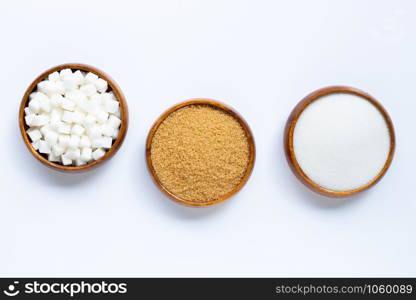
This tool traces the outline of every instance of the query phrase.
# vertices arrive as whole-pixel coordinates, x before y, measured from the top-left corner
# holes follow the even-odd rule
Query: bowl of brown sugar
[[[157,186],[172,199],[182,204],[193,206],[206,206],[216,204],[230,198],[244,186],[251,174],[255,159],[255,145],[253,136],[248,125],[238,113],[226,105],[211,99],[198,99],[183,102],[169,109],[159,117],[150,130],[146,145],[146,159],[148,168],[153,179]]]

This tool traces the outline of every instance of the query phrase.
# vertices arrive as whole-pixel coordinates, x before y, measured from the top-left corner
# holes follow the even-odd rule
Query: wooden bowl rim
[[[295,107],[290,114],[286,124],[284,138],[284,145],[286,158],[291,169],[297,178],[307,187],[313,191],[322,195],[337,198],[350,196],[363,191],[375,185],[385,174],[390,166],[394,156],[396,141],[393,123],[389,115],[383,106],[374,98],[370,95],[358,89],[347,86],[331,86],[319,89],[311,93],[301,100]],[[296,160],[293,144],[293,137],[296,124],[300,116],[309,105],[322,97],[334,93],[345,93],[359,96],[367,100],[377,108],[384,118],[388,128],[390,136],[390,148],[388,156],[384,166],[380,172],[368,184],[352,190],[342,191],[334,191],[320,186],[308,177],[303,171]]]
[[[19,112],[19,124],[21,135],[26,146],[34,157],[43,164],[54,169],[65,172],[79,172],[88,170],[99,165],[103,162],[112,157],[119,149],[125,138],[128,126],[128,109],[125,97],[117,83],[108,75],[104,72],[92,66],[78,63],[68,63],[66,64],[62,64],[48,69],[38,76],[27,88],[21,101]],[[38,83],[46,78],[50,74],[56,71],[59,71],[67,68],[89,72],[93,72],[108,82],[109,86],[114,93],[117,99],[120,103],[121,117],[121,124],[119,133],[111,148],[99,159],[90,163],[80,166],[67,166],[52,162],[45,158],[36,150],[32,147],[30,139],[25,131],[29,128],[25,123],[24,119],[25,115],[24,110],[29,101],[29,96],[36,88]]]
[[[225,201],[237,193],[246,183],[252,173],[255,161],[255,154],[256,154],[254,137],[247,122],[244,119],[239,113],[229,106],[225,104],[215,100],[207,98],[194,98],[179,103],[166,110],[153,124],[149,132],[146,143],[146,160],[148,169],[154,182],[158,187],[162,191],[170,198],[177,202],[188,206],[199,207],[210,206]],[[154,135],[162,122],[173,112],[179,109],[191,105],[209,105],[222,110],[228,113],[236,119],[242,127],[246,135],[249,146],[249,161],[245,172],[238,185],[231,191],[217,199],[205,202],[196,202],[182,198],[169,191],[162,183],[157,175],[156,170],[154,169],[151,157],[151,148]]]

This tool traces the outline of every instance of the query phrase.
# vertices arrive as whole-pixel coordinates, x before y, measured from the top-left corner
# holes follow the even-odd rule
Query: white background
[[[416,30],[415,1],[170,1],[52,1],[3,1],[0,5],[1,60],[0,159],[0,276],[416,276],[415,128]],[[285,161],[282,144],[284,124],[291,110],[300,99],[313,90],[333,84],[351,85],[371,94],[385,105],[396,125],[397,151],[391,169],[376,187],[358,196],[345,200],[328,199],[309,192],[293,176]],[[113,159],[100,168],[85,174],[61,174],[47,168],[34,159],[24,145],[18,129],[18,108],[25,89],[40,73],[55,65],[68,62],[87,63],[103,70],[116,80],[124,92],[130,109],[130,125],[124,145]],[[152,124],[161,113],[175,103],[193,97],[209,97],[228,103],[243,115],[252,128],[257,143],[257,160],[251,179],[238,195],[218,206],[202,209],[183,207],[166,198],[154,185],[146,169],[144,157],[145,139]]]

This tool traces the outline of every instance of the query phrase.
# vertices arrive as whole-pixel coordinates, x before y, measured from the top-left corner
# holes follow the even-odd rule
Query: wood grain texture
[[[69,63],[67,64],[59,65],[49,69],[44,72],[35,79],[26,90],[21,102],[19,112],[19,125],[22,137],[25,144],[33,156],[42,163],[47,166],[54,169],[65,172],[79,172],[87,170],[102,164],[102,163],[110,158],[117,152],[124,140],[128,126],[128,110],[125,98],[120,88],[112,78],[100,70],[94,67],[88,65],[75,63]],[[32,147],[31,143],[26,131],[29,127],[25,124],[24,115],[25,117],[24,108],[28,105],[29,99],[29,95],[34,91],[35,91],[39,82],[47,78],[49,74],[66,68],[88,72],[92,72],[108,82],[109,87],[108,91],[113,91],[120,104],[121,118],[121,124],[119,133],[112,146],[102,157],[95,161],[81,166],[65,166],[59,163],[49,161],[46,156],[40,153]]]
[[[179,203],[189,206],[196,207],[200,207],[213,205],[222,202],[236,194],[245,184],[251,175],[255,161],[255,144],[253,135],[246,121],[234,110],[228,106],[215,100],[203,98],[195,98],[178,104],[170,108],[159,117],[153,125],[148,134],[146,145],[146,158],[147,166],[153,180],[160,190],[164,192],[168,196]],[[231,191],[217,199],[205,202],[196,202],[184,199],[172,193],[163,185],[158,177],[152,162],[151,155],[151,148],[154,135],[161,123],[173,112],[183,107],[191,105],[209,105],[220,109],[228,113],[236,119],[242,127],[246,135],[249,147],[249,159],[247,168],[238,185]]]
[[[313,92],[301,100],[292,111],[286,123],[284,137],[284,146],[286,158],[291,169],[297,178],[308,188],[315,192],[325,196],[338,198],[350,196],[365,190],[375,185],[384,175],[388,169],[392,161],[395,150],[395,133],[393,124],[391,119],[387,112],[384,108],[378,101],[368,94],[360,90],[346,86],[330,86]],[[356,95],[361,97],[372,103],[380,112],[386,121],[390,136],[390,150],[385,165],[376,177],[366,185],[353,190],[343,191],[335,191],[324,188],[318,185],[307,176],[300,167],[295,156],[293,144],[293,140],[294,130],[298,119],[307,106],[316,100],[331,93],[347,93]]]

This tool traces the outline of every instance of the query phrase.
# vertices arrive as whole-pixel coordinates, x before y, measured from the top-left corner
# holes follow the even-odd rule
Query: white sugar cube
[[[49,81],[48,80],[44,80],[44,81],[39,82],[37,85],[38,92],[41,92],[46,94],[46,87]]]
[[[70,135],[70,140],[69,138],[68,146],[72,148],[76,148],[79,147],[80,139],[81,138],[77,135]]]
[[[92,149],[88,147],[86,147],[82,148],[82,149],[80,158],[84,161],[88,162],[89,161],[92,159]]]
[[[81,112],[77,111],[75,111],[72,115],[72,121],[77,124],[82,124],[85,118],[85,114]]]
[[[40,128],[40,131],[43,137],[46,137],[46,135],[51,129],[49,125],[47,124],[43,126]]]
[[[51,111],[50,115],[50,119],[53,120],[61,120],[63,114],[63,110],[60,108],[53,108]]]
[[[95,108],[94,107],[93,103],[88,99],[85,100],[79,103],[79,106],[80,110],[81,110],[87,114],[89,114],[93,112]]]
[[[58,132],[62,134],[69,134],[71,131],[71,125],[67,123],[61,122],[59,126],[58,127]]]
[[[35,115],[33,120],[32,122],[32,126],[42,126],[48,124],[49,121],[49,117],[50,116],[41,114],[42,115]]]
[[[62,95],[58,94],[55,94],[50,97],[50,104],[54,107],[60,107],[63,100],[64,99]]]
[[[112,136],[114,132],[114,128],[110,125],[106,123],[106,124],[101,125],[101,130],[103,135],[110,137]]]
[[[49,127],[50,125],[51,130],[58,132],[59,132],[59,128],[63,125],[61,124],[66,124],[58,119],[52,118],[51,119],[49,123]]]
[[[99,78],[96,82],[95,80],[95,85],[98,92],[102,93],[106,91],[108,87],[108,85],[107,81],[106,81],[101,78]]]
[[[83,85],[82,85],[80,89],[85,95],[90,96],[91,96],[97,93],[97,90],[94,84],[90,83],[89,84]]]
[[[86,108],[86,112],[87,114],[91,114],[95,116],[95,113],[100,109],[100,105],[98,105],[92,101],[89,101],[89,103],[87,107]]]
[[[117,138],[117,137],[119,133],[119,129],[114,129],[114,131],[112,137],[113,139]]]
[[[112,113],[114,113],[118,111],[119,109],[119,101],[115,100],[107,100],[104,102],[104,106],[107,112]]]
[[[102,95],[100,94],[93,94],[93,95],[89,97],[90,101],[91,101],[92,105],[97,106],[101,106],[103,102]]]
[[[41,139],[42,137],[42,136],[41,132],[37,129],[28,129],[27,132],[28,135],[32,141],[33,142],[35,142]]]
[[[62,81],[57,81],[54,83],[54,87],[55,91],[54,89],[55,92],[52,91],[51,94],[52,96],[53,93],[64,94],[65,90],[64,86]]]
[[[79,70],[78,70],[73,73],[73,78],[74,78],[77,85],[81,85],[84,81],[84,74]]]
[[[32,92],[29,96],[29,98],[30,100],[34,98],[38,92]]]
[[[30,107],[25,107],[24,109],[25,115],[35,114],[33,113],[35,112],[33,112],[28,108]]]
[[[98,148],[102,147],[103,141],[102,143],[102,138],[100,137],[95,138],[91,139],[91,144],[92,148]]]
[[[80,159],[76,159],[75,164],[77,166],[81,166],[86,164],[88,162],[83,161],[85,160]]]
[[[105,150],[104,150],[100,148],[96,149],[96,150],[92,152],[92,156],[94,160],[98,160],[100,158],[105,154]]]
[[[114,128],[119,128],[120,124],[121,124],[121,120],[117,117],[113,115],[110,115],[110,116],[107,123],[108,124]]]
[[[49,98],[46,94],[41,92],[37,92],[35,96],[32,98],[33,100],[36,99],[40,102],[42,100],[49,99]]]
[[[29,105],[28,106],[30,110],[34,113],[39,113],[40,109],[40,103],[39,99],[37,99],[36,97],[34,98],[33,99],[29,101]]]
[[[63,113],[57,110],[54,111],[56,112],[51,112],[50,115],[50,120],[51,124],[53,122],[57,123],[55,122],[59,122],[63,119],[62,118]]]
[[[40,91],[46,94],[51,95],[57,93],[63,93],[64,91],[64,87],[63,82],[59,81],[44,81],[42,83]],[[38,87],[39,89],[39,84]]]
[[[60,146],[64,148],[68,147],[70,139],[70,136],[69,135],[61,134],[58,137],[58,142]]]
[[[100,123],[104,123],[108,120],[109,116],[109,115],[106,111],[102,110],[98,110],[100,111],[96,112],[95,116],[96,116],[98,122]]]
[[[68,111],[64,111],[62,116],[62,120],[67,123],[69,124],[73,122],[73,113]]]
[[[104,92],[106,93],[102,93],[102,97],[103,101],[112,100],[116,100],[113,98],[113,94],[110,94],[110,92]]]
[[[117,99],[113,91],[106,93],[112,98],[110,99],[116,100]]]
[[[93,125],[88,128],[88,134],[90,138],[91,139],[95,139],[101,137],[102,134],[101,129],[98,125]]]
[[[52,145],[52,153],[56,156],[60,156],[65,152],[65,148],[60,144],[56,144]]]
[[[39,143],[39,152],[42,153],[47,154],[51,153],[51,149],[49,144],[45,141],[44,140],[40,140]]]
[[[104,148],[108,149],[111,148],[112,144],[112,138],[110,137],[100,137],[98,138],[92,139],[91,143],[93,148]]]
[[[25,118],[25,123],[29,126],[34,126],[33,123],[34,120],[36,115],[34,114],[29,114],[31,115],[26,115]]]
[[[83,124],[88,127],[89,127],[94,124],[96,123],[96,117],[94,115],[90,114],[88,114],[85,118]]]
[[[101,140],[102,140],[101,143],[101,147],[103,148],[110,149],[112,146],[112,140],[114,140],[110,137],[102,137]]]
[[[76,101],[77,107],[77,108],[87,113],[89,113],[91,110],[91,104],[89,100],[87,99],[78,99],[77,103]]]
[[[51,130],[47,132],[45,137],[45,141],[51,146],[57,143],[58,139],[58,134],[55,132]]]
[[[104,102],[112,100],[117,100],[112,92],[107,92],[109,93],[104,93],[100,96],[102,96],[102,101]]]
[[[80,158],[80,149],[78,148],[72,148],[68,149],[65,153],[66,157],[72,160],[76,160],[76,159]]]
[[[50,81],[57,81],[61,79],[60,76],[60,74],[56,71],[48,75],[49,82]]]
[[[65,95],[66,98],[73,101],[73,102],[77,104],[81,101],[83,100],[87,100],[87,97],[82,91],[78,90],[72,90],[74,91],[67,92]]]
[[[72,160],[68,158],[66,154],[62,154],[64,155],[61,155],[62,164],[65,165],[70,165],[72,164]]]
[[[85,135],[82,135],[80,141],[79,146],[84,148],[87,147],[91,147],[91,142],[89,137]]]
[[[39,148],[40,142],[40,140],[38,140],[36,141],[31,143],[32,147],[36,150],[40,149]]]
[[[95,94],[91,97],[90,98],[90,106],[88,110],[88,113],[94,114],[94,115],[101,110],[102,110],[102,103],[100,94]]]
[[[98,76],[95,74],[91,72],[88,72],[85,77],[84,81],[86,82],[84,83],[90,83],[94,84],[98,79]]]
[[[59,156],[56,156],[53,152],[49,154],[48,155],[48,160],[54,162],[60,162],[61,160]]]
[[[63,86],[63,87],[66,92],[75,90],[78,86],[78,83],[76,78],[73,77],[75,76],[68,76],[64,78],[62,82]]]
[[[75,103],[71,100],[67,98],[64,98],[61,103],[61,107],[66,110],[71,111],[73,111],[75,108]]]
[[[51,111],[51,105],[50,100],[49,98],[45,96],[40,99],[40,107],[41,111],[45,112],[47,113]]]
[[[72,125],[71,134],[72,134],[80,136],[84,133],[85,129],[83,126],[76,124],[73,127]]]
[[[71,69],[64,69],[60,71],[60,78],[63,79],[64,79],[69,76],[73,76],[71,75],[73,74]]]

